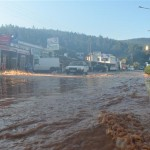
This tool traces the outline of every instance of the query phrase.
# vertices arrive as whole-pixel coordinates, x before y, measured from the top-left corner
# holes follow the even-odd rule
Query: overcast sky
[[[150,9],[142,9],[138,7],[141,6],[150,8],[150,0],[89,0],[45,0],[47,1],[41,0],[25,0],[27,1],[19,0],[10,0],[12,1],[4,0],[0,0],[1,11],[0,14],[0,25],[10,24],[17,25],[23,27],[31,27],[35,26],[36,28],[57,29],[62,31],[66,31],[79,33],[83,33],[87,35],[91,35],[107,37],[113,39],[120,40],[136,38],[143,37],[150,37],[150,32],[147,31],[150,30]]]

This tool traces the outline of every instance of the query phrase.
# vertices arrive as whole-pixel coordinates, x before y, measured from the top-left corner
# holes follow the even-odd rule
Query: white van
[[[33,71],[34,70],[36,72],[51,72],[58,71],[60,68],[60,63],[59,58],[51,57],[53,58],[38,58],[34,59]]]

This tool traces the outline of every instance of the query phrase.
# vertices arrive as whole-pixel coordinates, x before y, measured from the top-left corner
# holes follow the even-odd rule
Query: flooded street
[[[114,146],[109,137],[105,136],[103,129],[99,130],[98,116],[103,109],[111,112],[124,113],[133,113],[141,122],[146,130],[150,131],[150,102],[146,86],[149,79],[144,78],[143,72],[123,72],[121,73],[116,73],[108,75],[67,76],[12,76],[1,76],[0,79],[0,147],[4,150],[40,150],[44,149],[59,150],[99,150],[97,149],[106,150],[112,150]]]

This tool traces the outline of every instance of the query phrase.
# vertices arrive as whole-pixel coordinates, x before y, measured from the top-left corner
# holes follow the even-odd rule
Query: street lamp
[[[149,59],[148,57],[148,62],[145,62],[146,66],[149,64],[150,58],[149,53],[150,55],[150,49],[149,45],[146,45],[144,49],[146,53],[147,55],[148,53]]]
[[[146,52],[147,51],[149,51],[149,46],[147,44],[145,47]]]

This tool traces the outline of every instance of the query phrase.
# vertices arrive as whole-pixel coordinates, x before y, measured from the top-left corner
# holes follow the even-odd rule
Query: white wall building
[[[87,61],[92,62],[96,62],[108,64],[116,64],[117,63],[117,59],[114,55],[110,54],[106,54],[99,52],[92,52],[94,53],[90,53],[86,58]]]
[[[114,70],[118,70],[119,68],[119,61],[114,55],[110,54],[106,54],[99,52],[92,52],[94,53],[90,53],[86,58],[86,59],[89,63],[91,67],[92,62],[93,63],[98,63],[106,65],[106,64],[109,65],[109,69],[113,71]]]
[[[95,52],[88,54],[88,56],[86,58],[87,61],[92,62],[100,62],[101,58],[101,52]]]

